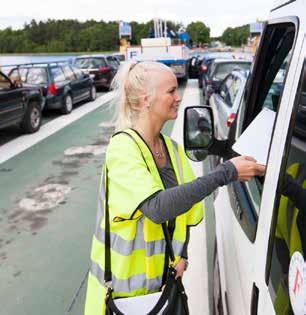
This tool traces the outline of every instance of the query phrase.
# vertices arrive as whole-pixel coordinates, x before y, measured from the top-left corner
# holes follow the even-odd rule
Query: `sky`
[[[234,27],[266,19],[274,1],[272,0],[258,0],[254,1],[246,0],[214,0],[210,1],[206,0],[126,0],[53,0],[49,1],[35,0],[16,0],[14,1],[5,1],[1,4],[0,19],[0,29],[8,27],[12,27],[13,29],[22,28],[25,22],[30,22],[33,18],[37,21],[51,19],[75,19],[82,21],[92,19],[96,20],[113,21],[121,20],[129,22],[130,21],[146,22],[157,17],[182,23],[187,26],[190,22],[201,21],[211,29],[211,37],[221,36],[223,31],[228,27]]]

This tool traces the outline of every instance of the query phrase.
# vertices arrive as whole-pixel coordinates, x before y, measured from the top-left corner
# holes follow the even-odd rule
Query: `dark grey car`
[[[10,71],[9,76],[11,78],[16,78],[20,77],[23,86],[40,88],[45,100],[44,109],[60,109],[63,114],[69,114],[72,110],[74,104],[84,100],[94,100],[96,97],[96,89],[93,81],[88,74],[86,74],[81,70],[65,62],[55,62],[51,63],[24,64],[16,66]]]

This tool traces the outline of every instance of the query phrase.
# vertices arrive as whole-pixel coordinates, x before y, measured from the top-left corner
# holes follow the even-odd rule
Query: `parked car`
[[[3,72],[0,72],[0,129],[17,124],[21,126],[22,130],[27,133],[33,133],[39,130],[41,123],[42,113],[41,115],[43,99],[39,89],[35,88],[22,87],[19,83],[11,81]]]
[[[210,98],[209,103],[213,111],[214,119],[215,131],[215,135],[217,139],[227,139],[230,126],[235,119],[236,115],[244,90],[248,74],[248,71],[240,71],[234,70],[222,81],[219,88],[214,92]]]
[[[13,68],[9,73],[9,78],[20,78],[23,86],[30,87],[37,87],[42,90],[42,94],[45,100],[45,104],[44,109],[60,109],[63,114],[68,114],[73,110],[73,105],[81,101],[88,100],[94,100],[96,97],[96,88],[93,81],[88,74],[86,74],[81,70],[65,62],[54,62],[50,63],[40,63],[19,65]]]
[[[204,57],[205,56],[207,55],[207,52],[203,51],[193,51],[189,54],[188,67],[188,74],[189,78],[193,79],[197,79],[199,74],[199,68],[200,64]]]
[[[104,55],[89,55],[85,56],[80,56],[75,59],[74,64],[77,67],[87,72],[93,76],[94,81],[97,88],[109,89],[112,81],[119,68],[120,64],[116,57],[112,56]]]
[[[203,81],[206,80],[207,72],[208,74],[211,65],[215,59],[234,59],[234,57],[232,54],[216,52],[209,52],[204,55],[202,59],[199,59],[196,66],[198,69],[198,84],[199,88],[203,88]]]
[[[209,154],[220,156],[225,161],[236,155],[231,147],[261,112],[269,112],[269,119],[262,128],[268,127],[273,132],[265,137],[252,136],[247,147],[255,153],[262,152],[265,143],[266,172],[264,177],[256,177],[247,182],[236,181],[225,187],[219,188],[214,203],[214,215],[207,224],[210,228],[215,227],[215,247],[207,256],[213,266],[208,274],[213,275],[213,314],[285,315],[296,314],[305,314],[305,274],[306,240],[305,198],[306,186],[306,124],[302,124],[300,119],[304,120],[304,114],[306,89],[306,2],[302,0],[289,1],[279,0],[273,4],[269,18],[264,27],[254,62],[239,107],[235,121],[231,125],[227,138],[221,141],[214,137],[214,115],[210,106],[188,108],[187,111],[197,111],[199,119],[209,125],[208,131],[202,132],[203,145],[194,144],[189,135],[189,125],[200,133],[197,120],[188,120],[189,114],[185,113],[185,126],[184,130],[186,154],[194,160],[202,160]]]
[[[251,61],[234,59],[233,60],[225,59],[215,59],[212,63],[207,74],[208,75],[203,76],[202,84],[203,88],[203,94],[204,104],[209,104],[209,100],[210,96],[214,93],[215,89],[219,88],[220,84],[229,73],[234,70],[249,70],[251,66]]]

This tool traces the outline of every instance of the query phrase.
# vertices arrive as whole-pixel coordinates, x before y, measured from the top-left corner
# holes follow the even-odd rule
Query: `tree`
[[[250,33],[249,32],[249,24],[233,28],[230,27],[226,29],[223,33],[221,37],[221,41],[225,43],[227,45],[235,46],[237,47],[247,43],[248,38]]]
[[[206,26],[203,22],[197,21],[199,22],[193,22],[188,25],[186,30],[189,34],[194,44],[195,43],[206,43],[210,42],[210,28]]]

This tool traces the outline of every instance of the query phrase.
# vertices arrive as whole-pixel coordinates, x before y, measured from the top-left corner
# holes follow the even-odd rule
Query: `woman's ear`
[[[139,97],[139,106],[140,110],[144,109],[145,108],[150,108],[149,96],[146,94],[141,94]]]

